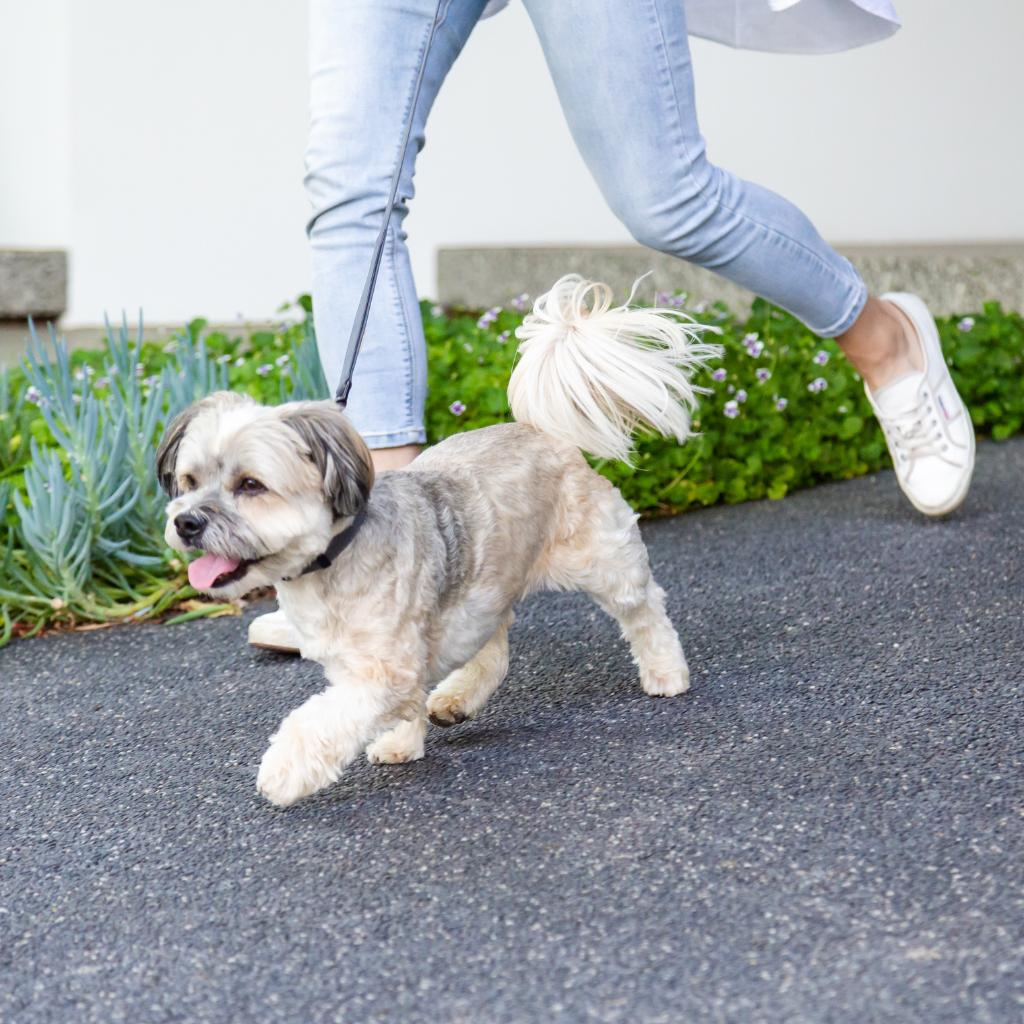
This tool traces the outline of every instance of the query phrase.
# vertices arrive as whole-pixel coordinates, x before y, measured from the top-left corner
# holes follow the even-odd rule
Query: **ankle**
[[[375,449],[370,452],[375,471],[379,472],[403,468],[413,461],[422,451],[422,445],[404,445],[390,448]]]
[[[910,346],[902,331],[897,330],[895,334],[880,340],[869,350],[859,353],[856,360],[851,360],[870,390],[875,391],[898,378],[904,376],[914,369],[910,358]]]
[[[849,360],[861,376],[870,390],[874,391],[903,376],[921,369],[920,345],[913,326],[896,307],[889,303],[872,298],[852,328],[837,340]]]

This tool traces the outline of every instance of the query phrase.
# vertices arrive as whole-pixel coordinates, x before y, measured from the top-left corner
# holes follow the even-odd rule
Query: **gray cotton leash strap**
[[[438,5],[433,18],[418,70],[405,124],[398,160],[393,174],[383,223],[378,236],[372,258],[369,272],[356,313],[342,368],[341,378],[334,400],[341,409],[346,407],[351,386],[354,369],[368,322],[370,306],[386,243],[392,215],[397,197],[401,173],[408,154],[408,148],[422,83],[430,51],[440,19],[445,0],[438,0]]]

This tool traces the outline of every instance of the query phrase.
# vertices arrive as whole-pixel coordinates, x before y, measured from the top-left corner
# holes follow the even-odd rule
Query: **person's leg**
[[[415,79],[439,0],[311,0],[311,131],[306,156],[306,190],[313,208],[308,230],[312,252],[314,317],[321,360],[329,386],[335,386],[385,208]],[[417,298],[402,226],[406,210],[404,200],[412,197],[415,157],[423,145],[425,121],[441,84],[481,14],[487,0],[442,0],[442,19],[432,45],[414,121],[411,150],[404,163],[398,197],[347,411],[375,455],[377,469],[396,468],[412,460],[424,440],[423,411],[426,382],[425,348]]]
[[[617,0],[524,0],[539,37],[574,139],[610,206],[639,242],[718,272],[793,313],[819,335],[838,338],[857,368],[876,381],[904,366],[910,346],[893,309],[868,297],[866,286],[851,264],[827,245],[804,214],[779,195],[735,176],[708,161],[696,117],[693,78],[683,3],[678,0],[644,0],[625,9]]]
[[[439,0],[312,0],[310,8],[311,128],[306,157],[305,185],[313,210],[308,229],[312,252],[314,314],[319,352],[327,382],[332,389],[338,384],[345,350],[385,209],[415,80]],[[376,471],[401,468],[416,458],[424,439],[423,416],[426,382],[426,355],[418,302],[401,224],[405,214],[404,198],[412,198],[415,157],[423,145],[425,120],[441,84],[481,14],[486,0],[442,0],[442,20],[434,39],[414,121],[411,150],[405,159],[397,203],[346,411],[370,447]],[[263,649],[298,652],[298,637],[283,610],[260,615],[249,624],[249,643]]]
[[[934,321],[918,297],[897,293],[873,299],[852,265],[826,245],[805,215],[782,197],[719,169],[707,160],[695,113],[694,88],[683,4],[676,0],[639,0],[627,9],[617,0],[524,0],[536,27],[575,140],[610,205],[642,243],[716,271],[794,313],[815,333],[835,338],[866,381],[868,398],[885,434],[901,489],[917,508],[928,515],[944,515],[960,505],[969,487],[974,461],[974,441],[970,418],[946,366]]]

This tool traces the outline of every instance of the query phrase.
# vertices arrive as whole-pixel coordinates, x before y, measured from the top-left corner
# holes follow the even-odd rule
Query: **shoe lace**
[[[921,457],[934,456],[953,466],[960,466],[959,461],[953,457],[950,444],[942,429],[935,407],[934,398],[926,386],[922,386],[915,405],[906,410],[879,417],[883,429],[899,453],[899,458],[905,463],[912,463]]]

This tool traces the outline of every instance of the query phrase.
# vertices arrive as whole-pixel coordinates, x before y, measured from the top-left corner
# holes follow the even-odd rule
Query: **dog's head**
[[[159,482],[170,498],[164,537],[171,547],[182,552],[200,551],[204,554],[189,565],[189,578],[195,588],[226,598],[237,597],[259,587],[273,584],[297,574],[327,546],[338,520],[356,515],[365,505],[374,479],[369,450],[340,409],[332,402],[299,402],[268,408],[235,393],[218,392],[193,404],[170,422],[156,455]]]

